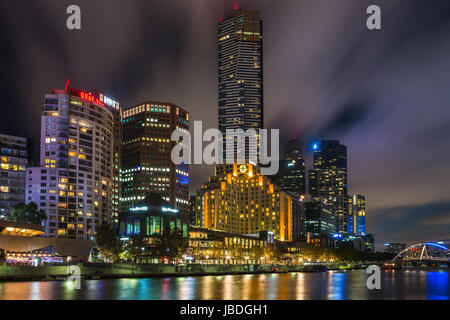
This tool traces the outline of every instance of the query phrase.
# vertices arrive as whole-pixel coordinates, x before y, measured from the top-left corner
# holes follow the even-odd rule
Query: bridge
[[[410,246],[399,253],[392,261],[396,263],[425,263],[429,264],[438,263],[446,263],[450,262],[450,253],[449,249],[445,246],[437,243],[431,242],[424,243],[420,243]]]

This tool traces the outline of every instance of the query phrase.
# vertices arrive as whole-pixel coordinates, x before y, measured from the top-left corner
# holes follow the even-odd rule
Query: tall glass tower
[[[280,187],[285,191],[288,191],[296,194],[299,196],[305,196],[305,163],[303,153],[303,142],[295,138],[287,143],[284,149],[284,160],[280,160],[280,167],[278,173],[272,177],[272,182]]]
[[[218,116],[220,129],[224,134],[227,129],[253,129],[257,130],[263,128],[263,31],[259,11],[235,10],[234,16],[221,21],[218,26],[218,84],[219,106]],[[256,133],[255,137],[259,146],[259,137]],[[246,157],[248,154],[248,144],[246,144]]]
[[[326,140],[314,145],[314,168],[310,171],[309,178],[309,183],[310,193],[313,198],[323,197],[333,208],[336,222],[336,228],[338,233],[347,233],[348,212],[347,208],[348,200],[347,196],[348,192],[347,177],[347,147],[334,140]]]

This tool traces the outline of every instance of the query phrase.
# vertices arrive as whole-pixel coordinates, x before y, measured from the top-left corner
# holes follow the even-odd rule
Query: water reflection
[[[427,272],[427,282],[428,294],[427,299],[432,300],[449,300],[449,276],[448,272],[438,271],[440,272]]]
[[[134,279],[96,280],[83,281],[81,290],[74,289],[62,282],[0,282],[0,300],[37,300],[41,299],[92,300],[127,300],[131,299],[140,300],[193,300],[197,299],[208,300],[302,300],[319,299],[340,300],[349,299],[353,300],[366,299],[450,299],[449,272],[420,272],[406,271],[382,272],[382,290],[368,290],[366,286],[367,274],[362,271],[314,273],[301,273],[217,276],[166,278]]]

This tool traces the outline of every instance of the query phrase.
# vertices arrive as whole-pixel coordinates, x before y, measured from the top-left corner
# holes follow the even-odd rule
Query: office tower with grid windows
[[[68,84],[65,90],[54,90],[45,96],[41,120],[41,130],[40,167],[28,168],[26,176],[26,203],[33,201],[46,212],[48,218],[45,224],[45,235],[49,237],[58,237],[72,239],[91,239],[95,236],[99,226],[104,223],[113,223],[118,221],[118,190],[114,190],[119,180],[117,167],[120,144],[118,139],[121,125],[117,116],[120,112],[120,104],[105,96],[70,88]]]
[[[327,204],[333,206],[336,224],[336,230],[338,233],[347,234],[348,212],[348,200],[347,196],[348,192],[347,177],[347,147],[334,140],[325,140],[314,145],[314,167],[309,173],[309,183],[310,193],[313,198],[324,198]]]
[[[259,146],[259,136],[257,130],[262,129],[264,124],[263,119],[263,29],[259,11],[235,10],[234,16],[220,21],[218,28],[218,100],[219,106],[218,115],[219,129],[224,135],[227,129],[256,129],[254,138]],[[249,159],[249,149],[247,141],[245,158]],[[235,152],[234,157],[240,154]],[[223,146],[225,150],[226,139]]]
[[[121,196],[121,212],[124,212],[146,198],[149,193],[157,193],[179,210],[184,218],[189,219],[189,169],[188,164],[175,165],[171,159],[171,152],[176,143],[171,141],[172,132],[177,129],[189,131],[189,114],[179,106],[169,103],[152,101],[148,101],[123,111],[122,163],[121,174],[122,191]]]

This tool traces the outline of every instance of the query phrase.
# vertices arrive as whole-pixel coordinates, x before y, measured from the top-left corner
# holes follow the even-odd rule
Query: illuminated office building
[[[354,195],[348,197],[348,235],[354,235],[365,234],[366,231],[365,226],[365,217],[366,213],[365,206],[365,197],[361,195]]]
[[[10,208],[17,204],[25,202],[25,169],[30,165],[31,153],[31,142],[26,138],[0,134],[0,220],[8,217],[10,212]]]
[[[280,164],[278,173],[272,177],[273,183],[281,187],[285,191],[297,194],[299,197],[305,196],[305,187],[306,183],[305,174],[305,163],[303,155],[303,143],[297,139],[293,139],[284,147],[284,160],[280,160]]]
[[[309,183],[310,193],[313,198],[317,198],[321,197],[327,200],[327,204],[333,207],[336,220],[337,233],[347,234],[348,215],[347,204],[348,200],[347,196],[348,192],[347,179],[347,151],[346,146],[340,144],[339,141],[331,140],[326,140],[314,145],[314,167],[309,174]]]
[[[135,206],[119,214],[119,235],[122,237],[128,237],[137,234],[150,238],[164,235],[164,232],[169,230],[173,232],[178,231],[184,238],[188,238],[188,224],[181,215],[180,211],[177,209],[167,201],[163,199],[160,193],[149,193],[144,200],[138,201]]]
[[[225,133],[227,129],[256,129],[263,129],[263,36],[262,23],[259,11],[235,10],[234,16],[220,21],[218,28],[218,80],[219,110],[218,114],[219,130]],[[256,134],[255,138],[258,144],[260,136]],[[248,158],[248,144],[246,144],[246,155]]]
[[[121,202],[121,212],[124,212],[146,198],[149,193],[159,193],[163,198],[177,208],[185,219],[189,219],[189,193],[188,186],[189,182],[188,165],[183,164],[179,165],[174,164],[171,159],[171,152],[176,143],[171,141],[172,132],[177,129],[189,130],[189,114],[179,106],[169,103],[148,101],[123,111],[123,128],[121,181],[122,185]]]
[[[197,191],[197,227],[221,230],[237,234],[258,234],[262,231],[271,231],[277,240],[290,241],[299,237],[302,232],[301,215],[301,204],[298,197],[283,191],[277,186],[273,184],[267,176],[260,175],[257,167],[250,164],[244,165],[233,164],[235,165],[217,166],[215,176],[210,177],[209,182],[204,184],[201,189]]]
[[[118,221],[117,190],[117,166],[120,143],[118,132],[120,126],[117,115],[120,115],[120,104],[102,95],[95,95],[91,92],[72,89],[68,87],[64,90],[53,90],[52,94],[46,94],[41,119],[41,154],[40,167],[28,168],[26,179],[26,202],[36,201],[39,208],[44,210],[48,217],[45,226],[45,235],[49,237],[59,237],[73,239],[90,239],[95,236],[98,226],[104,223],[113,223]]]
[[[311,202],[304,203],[305,211],[305,230],[307,242],[318,246],[332,246],[333,240],[333,236],[336,230],[335,219],[332,206],[328,205],[324,199],[316,198]]]

